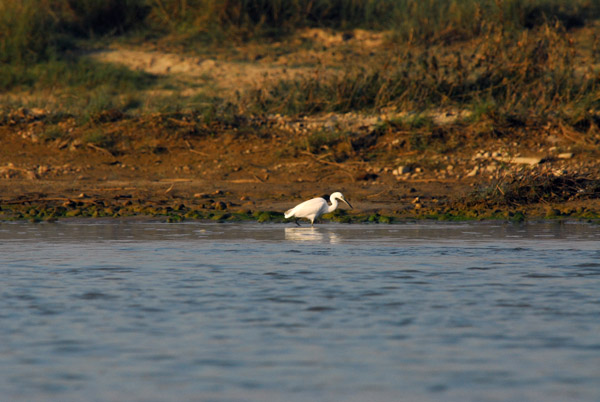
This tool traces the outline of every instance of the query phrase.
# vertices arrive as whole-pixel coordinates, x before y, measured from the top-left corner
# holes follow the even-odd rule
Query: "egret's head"
[[[353,208],[350,204],[345,198],[343,194],[339,192],[334,192],[330,197],[331,200],[336,199],[340,200],[350,207],[351,209]]]

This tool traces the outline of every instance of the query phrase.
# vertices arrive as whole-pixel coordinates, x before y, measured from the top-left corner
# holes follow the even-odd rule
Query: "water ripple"
[[[83,400],[87,399],[142,401],[185,400],[244,401],[367,400],[600,400],[600,385],[596,379],[600,362],[600,299],[599,226],[576,223],[515,225],[502,223],[363,225],[320,225],[300,230],[286,225],[69,221],[52,224],[13,223],[0,225],[0,274],[3,280],[0,289],[0,395],[11,401]]]

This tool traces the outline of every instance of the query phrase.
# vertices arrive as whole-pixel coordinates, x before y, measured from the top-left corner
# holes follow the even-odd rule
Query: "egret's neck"
[[[328,213],[330,213],[334,211],[337,207],[338,206],[338,202],[337,198],[332,198],[331,200],[331,204],[328,208]]]

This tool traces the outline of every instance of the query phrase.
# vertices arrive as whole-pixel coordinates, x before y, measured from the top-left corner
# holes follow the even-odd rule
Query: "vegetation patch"
[[[59,0],[42,2],[35,0],[0,0],[0,61],[32,62],[51,58],[67,49],[72,49],[81,39],[110,35],[134,35],[150,37],[171,37],[181,43],[204,41],[247,40],[258,37],[266,38],[280,36],[304,27],[323,27],[344,30],[357,28],[393,30],[397,40],[426,43],[449,43],[488,34],[497,25],[504,30],[529,29],[548,23],[559,23],[569,29],[581,26],[600,15],[600,6],[595,2],[576,0],[567,3],[550,0],[532,0],[525,2],[482,0],[457,0],[441,2],[419,2],[411,0],[302,0],[284,2],[277,0],[165,0],[156,1],[136,0]]]
[[[597,90],[600,85],[599,75],[579,74],[573,70],[576,51],[573,43],[564,28],[548,25],[533,34],[526,32],[516,35],[499,29],[480,41],[460,52],[450,48],[405,47],[398,50],[397,59],[390,65],[350,68],[342,74],[329,75],[323,74],[321,78],[308,77],[294,80],[282,80],[269,88],[255,91],[246,101],[256,111],[303,115],[326,112],[347,113],[353,111],[372,112],[387,108],[419,112],[436,108],[454,108],[472,110],[470,119],[481,120],[484,116],[516,125],[534,120],[560,119],[586,122],[593,118],[589,111],[598,109]],[[415,129],[424,128],[429,122],[418,114],[412,120],[404,123]]]
[[[514,207],[540,203],[563,203],[569,201],[600,198],[600,179],[574,174],[569,174],[556,176],[550,173],[535,175],[525,175],[503,180],[482,191],[474,197],[474,203]]]

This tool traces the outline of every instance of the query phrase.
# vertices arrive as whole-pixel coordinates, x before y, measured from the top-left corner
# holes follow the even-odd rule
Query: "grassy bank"
[[[591,67],[595,55],[580,50],[565,29],[547,26],[533,32],[526,31],[515,37],[499,30],[483,39],[471,43],[460,51],[452,47],[399,47],[387,65],[361,66],[350,68],[331,78],[316,80],[312,77],[300,80],[285,80],[270,88],[257,90],[250,102],[256,111],[289,114],[310,114],[324,112],[376,111],[392,107],[397,110],[418,111],[447,108],[464,109],[474,112],[468,119],[473,122],[487,115],[504,116],[518,123],[558,120],[588,128],[599,119],[593,112],[599,108],[600,78]],[[588,64],[588,69],[574,66]]]
[[[555,0],[502,1],[492,0],[454,0],[442,1],[388,0],[301,0],[291,1],[261,0],[125,0],[24,0],[20,1],[0,0],[0,61],[20,62],[47,59],[73,46],[79,39],[109,35],[114,36],[133,33],[151,38],[169,35],[190,39],[217,40],[245,40],[255,37],[281,36],[303,27],[321,27],[337,29],[359,28],[393,30],[398,40],[413,42],[455,41],[486,35],[490,30],[499,26],[503,29],[528,29],[548,23],[558,23],[568,29],[582,26],[600,16],[600,6],[595,2],[576,0],[567,3]]]
[[[528,127],[537,129],[548,124],[571,131],[585,143],[592,144],[599,142],[600,78],[596,66],[600,43],[584,41],[589,38],[576,38],[562,27],[546,26],[516,35],[498,30],[484,38],[470,41],[459,50],[453,46],[393,46],[374,62],[368,59],[338,65],[315,67],[320,73],[298,78],[286,78],[240,92],[235,98],[203,89],[196,79],[185,80],[179,77],[161,76],[95,61],[86,57],[73,57],[51,60],[22,67],[11,64],[0,65],[0,89],[16,95],[5,99],[4,106],[12,110],[21,107],[46,109],[51,120],[76,117],[83,125],[106,112],[132,117],[157,113],[185,113],[205,120],[232,121],[246,115],[280,114],[288,116],[357,112],[371,114],[386,112],[408,113],[408,117],[397,119],[392,118],[379,127],[380,131],[431,131],[438,125],[431,117],[431,111],[455,110],[463,112],[458,122],[464,130],[476,135],[500,136],[512,127]],[[181,96],[180,92],[195,86],[199,87],[193,95]]]
[[[282,2],[269,0],[225,1],[197,0],[121,1],[25,0],[17,2],[0,0],[0,91],[11,95],[2,98],[5,108],[41,108],[51,112],[45,115],[76,117],[83,125],[106,112],[134,115],[183,111],[230,120],[245,114],[311,115],[326,112],[345,113],[349,112],[376,113],[391,111],[412,113],[421,123],[408,122],[408,129],[431,127],[428,111],[465,110],[463,125],[488,134],[504,126],[540,126],[549,123],[568,127],[592,143],[597,142],[600,102],[600,78],[596,67],[600,60],[600,40],[598,36],[573,30],[596,24],[600,7],[594,2],[579,0],[565,4],[556,0],[504,1],[457,0],[444,2],[403,0],[307,1]],[[318,26],[342,30],[350,40],[353,27],[386,30],[385,44],[372,56],[353,55],[330,65],[314,66],[317,73],[298,78],[285,78],[226,97],[218,88],[201,87],[212,78],[185,79],[147,73],[92,60],[86,53],[114,40],[170,44],[187,54],[221,43],[240,43],[254,38],[268,44],[267,38],[281,39],[301,28]],[[381,129],[407,128],[407,121],[389,121]],[[307,41],[301,43],[311,51],[318,50],[321,45]],[[182,90],[197,88],[193,95],[180,96]]]

